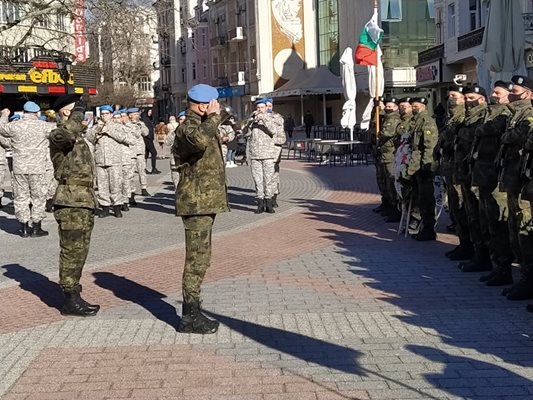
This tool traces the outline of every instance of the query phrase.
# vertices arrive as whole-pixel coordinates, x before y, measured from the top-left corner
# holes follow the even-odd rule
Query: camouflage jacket
[[[277,159],[278,157],[279,151],[275,144],[281,145],[281,143],[276,143],[280,140],[281,136],[280,130],[284,133],[282,125],[281,127],[273,114],[274,113],[261,113],[256,116],[254,120],[249,122],[243,129],[243,133],[248,137],[248,150],[250,159]]]
[[[489,105],[489,111],[483,124],[477,127],[475,131],[475,137],[472,149],[471,164],[472,162],[472,186],[479,186],[493,189],[496,188],[498,180],[498,173],[496,160],[500,147],[500,140],[511,114],[509,108],[504,104]]]
[[[284,126],[285,122],[283,116],[277,112],[273,111],[274,112],[270,113],[275,119],[277,127],[276,132],[274,138],[274,142],[276,146],[280,146],[281,147],[286,141],[286,135]]]
[[[6,165],[7,161],[6,156],[6,151],[11,148],[10,147],[10,141],[9,139],[2,136],[0,136],[0,165]],[[2,182],[0,182],[1,186]]]
[[[377,140],[379,159],[380,162],[385,163],[392,163],[394,160],[395,144],[395,140],[397,137],[397,128],[401,121],[398,110],[384,115],[383,122]]]
[[[121,123],[111,121],[103,125],[97,125],[88,130],[87,139],[95,145],[95,161],[97,166],[105,167],[106,166],[122,165],[123,150],[124,148],[123,144],[127,144],[128,140],[127,135]]]
[[[398,125],[397,124],[396,134],[398,137],[412,130],[413,118],[413,117],[412,113],[406,113],[408,114],[400,115],[400,121]]]
[[[444,127],[440,132],[438,142],[435,149],[435,159],[439,161],[440,173],[444,176],[449,176],[453,175],[454,167],[454,148],[455,140],[459,126],[464,122],[465,114],[464,106],[458,106],[449,109],[449,115],[444,125]]]
[[[499,176],[500,190],[510,192],[518,192],[522,186],[521,171],[521,156],[522,150],[533,128],[533,106],[530,100],[520,100],[509,104],[509,108],[513,115],[508,122],[505,132],[501,137],[502,146],[499,155],[499,165],[501,169]]]
[[[13,174],[44,174],[46,170],[47,155],[49,151],[49,143],[50,125],[46,122],[39,120],[35,115],[27,115],[20,119],[15,121],[9,122],[7,116],[0,118],[0,135],[9,138],[13,155]]]
[[[60,121],[57,128],[50,133],[50,152],[54,168],[54,175],[58,182],[58,186],[54,198],[54,204],[59,206],[88,208],[93,210],[97,205],[94,190],[94,164],[91,152],[88,144],[83,137],[86,127],[82,124],[84,113],[75,110],[67,121]]]
[[[431,170],[433,162],[433,151],[438,139],[438,130],[434,119],[428,115],[427,111],[423,111],[413,116],[411,147],[412,151],[407,170],[407,175],[412,176],[421,169],[427,170]]]
[[[180,175],[180,180],[176,190],[175,202],[177,216],[214,214],[229,211],[226,183],[225,168],[220,144],[218,136],[218,127],[220,123],[220,115],[212,114],[206,117],[201,117],[192,111],[187,109],[186,115],[188,119],[176,129],[173,151]]]
[[[131,130],[132,135],[135,139],[135,143],[133,147],[132,153],[136,156],[141,154],[144,155],[146,150],[145,151],[145,146],[144,137],[148,136],[149,131],[146,125],[141,121],[134,122],[132,121],[126,124]]]
[[[124,133],[124,141],[120,144],[122,144],[122,165],[128,165],[132,163],[132,159],[137,157],[135,153],[134,148],[137,142],[132,129],[126,124],[122,124],[122,129]]]

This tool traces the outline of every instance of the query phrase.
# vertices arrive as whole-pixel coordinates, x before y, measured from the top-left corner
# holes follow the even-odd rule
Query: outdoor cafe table
[[[355,153],[358,146],[366,144],[364,142],[357,140],[353,140],[352,141],[321,141],[320,144],[324,144],[321,150],[321,155],[324,153],[326,146],[329,150],[330,156],[328,161],[330,166],[336,164],[336,157],[339,156],[343,158],[345,165],[348,165],[348,162],[353,162],[353,157],[352,157]],[[321,165],[323,161],[322,155],[318,164]],[[328,143],[323,143],[325,142],[330,142]]]

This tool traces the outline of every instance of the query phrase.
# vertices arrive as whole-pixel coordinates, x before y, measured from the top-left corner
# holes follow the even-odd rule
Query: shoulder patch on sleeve
[[[529,122],[533,122],[533,117],[527,117],[527,119]]]
[[[430,135],[432,134],[432,131],[431,130],[427,130],[426,129],[425,134]]]

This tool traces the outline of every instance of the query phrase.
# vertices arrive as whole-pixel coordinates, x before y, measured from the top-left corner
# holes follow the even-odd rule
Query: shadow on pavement
[[[164,301],[165,295],[157,291],[129,279],[125,277],[116,275],[110,272],[95,272],[91,274],[95,277],[95,284],[112,292],[116,297],[139,305],[151,313],[156,318],[175,328],[178,326],[180,320],[176,313],[176,308]]]
[[[21,227],[20,223],[18,222],[16,218],[8,218],[4,216],[0,216],[0,230],[13,235],[20,235],[20,231]],[[3,210],[4,212],[5,210],[5,206]]]
[[[63,303],[63,296],[60,286],[56,283],[51,281],[45,276],[37,272],[32,271],[18,264],[8,264],[1,267],[4,271],[3,275],[18,282],[20,288],[31,293],[37,297],[50,308],[60,309]]]

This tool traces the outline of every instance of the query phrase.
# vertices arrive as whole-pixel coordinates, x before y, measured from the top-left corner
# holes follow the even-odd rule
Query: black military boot
[[[3,207],[2,201],[3,197],[4,196],[0,196],[0,209],[4,208]]]
[[[460,262],[457,267],[464,272],[475,272],[492,271],[492,264],[487,250],[483,247],[479,246],[474,246],[474,256],[471,260]]]
[[[219,323],[206,317],[201,311],[200,307],[200,303],[198,301],[191,303],[183,303],[182,308],[182,316],[177,331],[181,333],[209,334],[216,333],[218,329]]]
[[[21,223],[21,237],[26,238],[30,237],[31,227],[30,229],[29,222],[25,222],[27,223]]]
[[[133,207],[136,207],[137,205],[137,203],[135,199],[135,193],[131,193],[131,195],[129,201],[129,205]]]
[[[113,208],[114,216],[117,218],[122,218],[123,216],[121,210],[122,206],[120,205],[114,205]]]
[[[268,213],[275,213],[275,211],[273,207],[272,199],[271,198],[267,198],[266,200],[265,198],[265,211]]]
[[[470,260],[474,255],[474,249],[472,244],[469,242],[467,243],[460,243],[457,247],[450,251],[445,254],[446,257],[453,261]]]
[[[52,213],[53,211],[53,199],[48,199],[47,201],[46,199],[45,211],[49,213]]]
[[[265,200],[263,199],[257,199],[257,208],[254,213],[259,214],[264,212],[265,210]]]
[[[148,191],[144,188],[141,191],[141,195],[144,196],[151,196]]]
[[[83,316],[83,317],[96,315],[100,308],[100,305],[92,305],[86,302],[82,299],[80,295],[82,286],[78,285],[72,288],[63,288],[63,292],[65,297],[64,303],[60,311],[62,315]]]
[[[110,216],[109,210],[110,212],[110,207],[108,206],[102,206],[102,209],[100,213],[99,214],[99,218],[104,218]]]
[[[387,206],[387,204],[384,204],[386,203],[382,201],[378,206],[372,209],[372,211],[376,213],[380,213],[384,211],[384,210]]]
[[[386,211],[385,215],[386,215],[385,219],[385,223],[396,223],[400,222],[401,218],[401,214],[396,207],[392,207]]]
[[[128,203],[123,203],[121,207],[121,210],[125,212],[129,211],[129,208]]]
[[[503,290],[502,294],[506,296],[508,300],[522,300],[533,299],[533,274],[529,271],[522,269],[521,272],[521,278],[519,282],[515,284],[510,288]]]
[[[157,168],[153,168],[151,172],[151,174],[161,174],[161,170],[160,172]]]
[[[488,275],[493,275],[486,281],[486,285],[492,287],[509,285],[513,283],[512,270],[510,265],[505,267],[499,267],[495,268],[493,272]]]
[[[40,237],[47,236],[50,234],[46,231],[42,230],[41,225],[41,221],[37,222],[34,222],[32,228],[31,235],[29,236],[34,237]]]
[[[436,240],[436,234],[435,230],[431,227],[427,228],[423,228],[415,237],[416,241],[432,241]]]
[[[274,194],[272,198],[272,205],[274,208],[278,208],[279,206],[277,202],[277,196],[279,195],[275,194]]]

